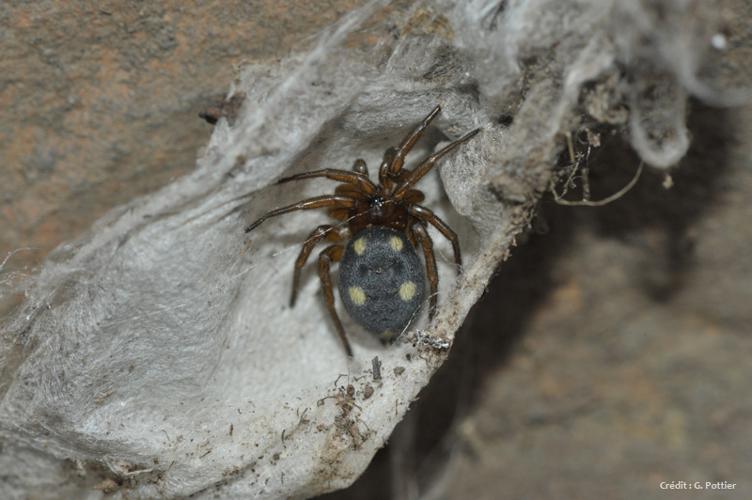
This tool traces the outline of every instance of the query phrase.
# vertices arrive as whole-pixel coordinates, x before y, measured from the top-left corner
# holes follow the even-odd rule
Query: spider
[[[404,167],[405,157],[442,109],[437,105],[424,120],[411,131],[397,148],[390,147],[385,152],[379,170],[377,184],[370,180],[366,163],[363,159],[356,159],[351,170],[325,168],[278,179],[277,184],[320,177],[340,182],[333,194],[314,197],[267,212],[244,230],[248,233],[270,218],[294,211],[326,208],[331,217],[342,222],[337,225],[323,224],[314,229],[305,241],[294,265],[290,307],[295,305],[301,272],[315,246],[323,240],[334,243],[319,253],[318,272],[324,293],[327,308],[348,356],[352,356],[352,349],[336,310],[330,268],[332,262],[339,262],[339,292],[346,309],[352,318],[367,330],[380,336],[383,342],[391,340],[408,325],[421,306],[424,295],[426,276],[430,285],[429,306],[429,319],[433,319],[437,306],[438,276],[432,240],[427,231],[427,224],[431,224],[451,243],[458,273],[462,264],[459,242],[456,233],[429,209],[418,204],[424,200],[424,194],[414,187],[435,165],[444,156],[477,134],[480,129],[473,130],[425,159],[412,171]],[[418,244],[422,249],[425,261],[425,272],[416,251]]]

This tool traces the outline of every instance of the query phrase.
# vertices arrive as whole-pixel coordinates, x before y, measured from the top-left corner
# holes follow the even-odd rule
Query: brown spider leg
[[[460,273],[462,272],[462,261],[459,241],[456,233],[441,219],[430,210],[419,205],[416,205],[409,208],[409,213],[420,221],[429,223],[435,227],[441,234],[451,242],[454,255],[454,260]]]
[[[475,136],[481,129],[476,129],[449,144],[437,152],[431,155],[427,158],[417,167],[411,173],[401,184],[395,192],[393,197],[400,199],[405,193],[434,167],[437,161],[463,143]]]
[[[368,179],[367,175],[357,172],[326,168],[328,169],[324,169],[306,172],[287,177],[280,178],[275,184],[280,184],[292,181],[321,177],[340,182],[349,183],[355,185],[368,194],[374,194],[376,190],[376,186]]]
[[[349,197],[354,199],[367,200],[370,196],[362,191],[359,187],[352,184],[339,184],[335,189],[335,194],[344,196]]]
[[[290,302],[290,307],[294,307],[296,301],[297,293],[299,286],[300,272],[305,265],[313,249],[322,239],[326,239],[330,241],[339,241],[341,238],[340,232],[333,226],[327,224],[319,226],[309,234],[304,243],[294,266],[293,281]]]
[[[417,248],[418,244],[418,242],[417,238],[412,229],[413,224],[417,221],[413,218],[412,217],[409,221],[405,230],[405,233],[409,241],[412,243],[413,247]]]
[[[328,311],[333,321],[348,356],[352,358],[352,350],[343,326],[337,314],[335,306],[333,288],[330,273],[330,263],[340,261],[344,253],[344,248],[340,245],[332,245],[323,250],[319,256],[318,267],[318,271],[324,293]]]
[[[433,119],[440,113],[441,109],[440,105],[437,105],[424,119],[418,126],[405,137],[400,145],[397,149],[396,153],[389,167],[389,172],[392,176],[398,174],[404,165],[404,161],[406,156],[415,144],[421,137],[430,124]]]
[[[415,205],[420,203],[425,200],[425,196],[423,192],[419,190],[415,189],[410,189],[402,198],[402,203],[409,205]]]
[[[429,320],[433,319],[435,315],[437,307],[438,291],[438,276],[435,256],[433,250],[433,242],[425,227],[424,223],[419,221],[412,226],[412,230],[417,236],[418,240],[421,244],[424,255],[428,280],[430,285],[429,308]]]
[[[327,195],[325,196],[320,196],[301,201],[297,203],[276,209],[266,213],[246,228],[245,231],[247,233],[253,230],[269,218],[277,216],[297,210],[305,210],[330,207],[339,208],[351,208],[355,206],[356,200],[348,197],[333,195]]]
[[[385,150],[382,162],[380,166],[378,175],[379,183],[386,191],[390,191],[394,185],[393,181],[389,175],[389,167],[393,161],[396,154],[395,148],[390,147]]]
[[[353,171],[367,177],[369,176],[368,172],[368,168],[365,160],[361,158],[357,158],[354,162],[352,168]]]

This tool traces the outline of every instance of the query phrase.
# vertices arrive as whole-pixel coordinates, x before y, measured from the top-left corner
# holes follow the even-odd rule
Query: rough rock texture
[[[23,271],[26,266],[38,264],[51,249],[83,231],[108,210],[194,169],[197,150],[205,145],[211,127],[195,116],[225,98],[228,86],[242,65],[256,61],[276,61],[294,48],[302,51],[314,41],[316,33],[363,2],[348,0],[318,2],[315,9],[292,2],[214,1],[191,6],[181,1],[148,2],[124,1],[87,3],[55,1],[33,2],[4,2],[0,11],[0,48],[0,141],[2,181],[0,185],[0,248],[2,255],[24,247],[10,259],[5,269]]]
[[[686,153],[690,137],[685,126],[687,94],[726,104],[744,99],[741,60],[732,58],[745,48],[729,11],[701,2],[538,2],[428,2],[411,7],[374,2],[339,18],[317,42],[288,57],[246,64],[227,95],[242,103],[217,124],[208,147],[191,173],[109,212],[90,229],[52,253],[38,271],[20,284],[12,268],[3,268],[4,299],[22,290],[26,300],[5,320],[0,345],[0,430],[4,496],[116,493],[120,495],[169,496],[192,494],[267,498],[304,497],[348,485],[362,471],[447,354],[455,332],[517,237],[528,225],[536,202],[544,190],[577,191],[589,201],[590,155],[608,134],[625,139],[651,165],[666,169]],[[440,175],[424,182],[428,205],[448,220],[460,234],[468,264],[460,280],[442,261],[440,314],[432,324],[420,323],[396,345],[384,348],[349,322],[356,359],[346,360],[328,322],[313,276],[307,275],[295,310],[285,308],[292,260],[302,239],[323,217],[310,212],[280,219],[243,238],[242,226],[273,206],[332,188],[324,181],[293,188],[268,186],[281,175],[321,166],[347,167],[358,156],[372,164],[438,101],[445,110],[414,155],[426,154],[444,142],[480,125],[484,131],[441,165]],[[148,15],[114,7],[90,15],[124,19],[122,40],[93,22],[86,47],[135,46],[135,51],[115,50],[131,66],[146,66],[146,79],[171,70],[181,82],[175,95],[185,97],[187,71],[168,57],[193,33],[154,29],[179,17],[177,6]],[[54,54],[83,14],[51,4],[24,18],[24,8],[4,15],[22,22],[2,40],[17,47],[25,23],[53,24],[46,54]],[[9,148],[20,160],[56,158],[55,147],[38,151],[33,131],[29,137],[13,133]],[[116,79],[79,93],[122,105],[118,99],[97,89],[127,91],[140,83]],[[85,117],[96,103],[76,108],[76,98],[62,99]],[[627,183],[615,169],[603,169],[604,179]],[[44,218],[32,210],[20,228]],[[182,19],[190,24],[203,15],[194,9]],[[131,117],[139,101],[129,101],[122,114]],[[78,65],[75,60],[59,66],[72,74]],[[148,158],[160,166],[157,143]],[[47,93],[56,101],[66,92],[54,88]],[[232,11],[224,24],[243,23]],[[17,65],[24,66],[24,50],[16,49]],[[13,78],[2,88],[20,92]],[[62,134],[70,129],[52,123],[50,129]],[[447,244],[437,242],[439,253],[449,255]],[[170,121],[170,130],[183,124],[179,118]],[[89,147],[102,147],[95,133]],[[133,143],[125,155],[144,147]],[[18,175],[27,171],[11,162]]]

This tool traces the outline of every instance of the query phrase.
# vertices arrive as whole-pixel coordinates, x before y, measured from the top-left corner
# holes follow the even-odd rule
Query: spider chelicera
[[[438,160],[477,134],[480,129],[476,129],[424,159],[412,170],[404,168],[405,157],[441,110],[437,105],[426,118],[404,138],[398,148],[390,147],[385,151],[378,175],[378,185],[370,180],[366,163],[363,159],[356,159],[351,171],[329,168],[307,172],[280,179],[277,184],[304,179],[322,177],[339,182],[334,194],[314,197],[266,213],[246,228],[247,234],[269,218],[298,210],[327,208],[330,217],[344,222],[337,225],[319,225],[306,239],[295,263],[290,306],[295,304],[301,271],[315,246],[323,240],[333,242],[319,254],[318,271],[325,296],[327,308],[348,355],[352,357],[352,350],[336,310],[330,268],[332,262],[339,262],[339,289],[341,298],[350,316],[363,327],[386,340],[391,340],[405,328],[420,308],[424,296],[426,276],[430,285],[429,304],[429,319],[434,317],[437,305],[438,277],[432,240],[427,231],[427,224],[431,224],[452,244],[455,262],[460,273],[462,263],[458,237],[450,227],[430,210],[420,205],[425,195],[414,187],[435,165]],[[419,244],[425,259],[425,272],[416,251]]]

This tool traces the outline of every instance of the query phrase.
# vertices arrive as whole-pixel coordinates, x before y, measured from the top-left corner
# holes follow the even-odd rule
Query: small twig
[[[570,162],[574,165],[577,163],[576,160],[576,155],[575,155],[573,143],[570,132],[567,132],[565,135]]]
[[[644,166],[643,162],[640,162],[636,174],[629,183],[620,190],[612,195],[600,200],[594,201],[587,199],[576,201],[572,201],[563,199],[564,192],[560,196],[552,186],[551,191],[557,204],[568,206],[584,206],[597,207],[606,205],[622,197],[635,186],[641,175]]]
[[[381,363],[378,357],[379,356],[377,356],[372,359],[372,372],[373,380],[376,381],[381,380]]]
[[[591,195],[589,179],[589,169],[588,165],[587,160],[581,169],[582,191],[583,201],[587,201],[587,202],[591,201]]]

